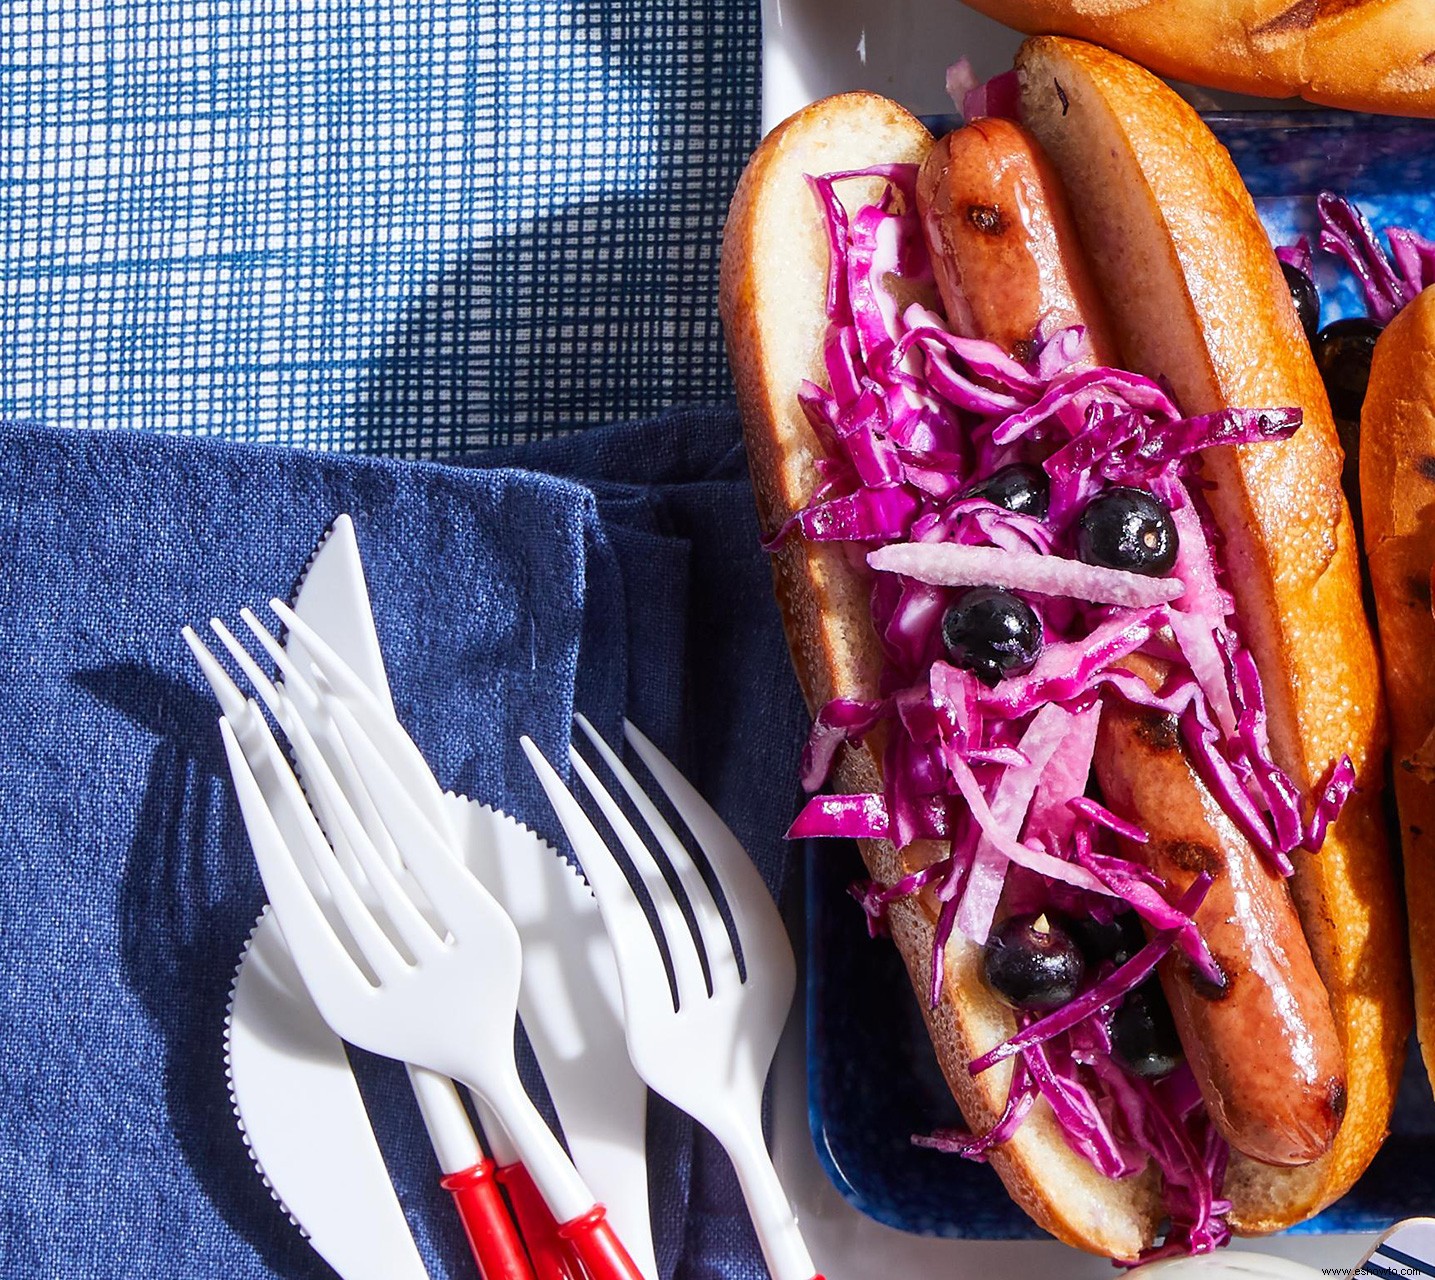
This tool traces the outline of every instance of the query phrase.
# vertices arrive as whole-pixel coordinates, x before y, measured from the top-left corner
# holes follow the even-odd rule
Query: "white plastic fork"
[[[475,1107],[492,1155],[482,1147],[453,1081],[408,1062],[405,1068],[442,1176],[441,1185],[451,1193],[480,1271],[489,1280],[532,1280],[539,1263],[529,1267],[524,1249],[547,1262],[552,1249],[547,1243],[557,1226],[547,1215],[521,1224],[527,1240],[521,1243],[498,1186],[504,1173],[511,1180],[522,1167],[502,1125],[475,1095]],[[393,870],[402,873],[402,864],[328,714],[294,662],[252,612],[243,608],[239,615],[288,680],[283,694],[219,618],[211,619],[210,627],[291,741],[303,738],[307,760],[319,758],[356,808],[368,834]],[[231,725],[254,729],[256,721],[246,713],[246,698],[191,626],[181,632]],[[366,880],[346,842],[343,846],[351,878]],[[338,835],[336,817],[328,811],[320,815],[329,833]],[[240,735],[241,745],[253,756],[256,745]],[[556,1271],[544,1269],[538,1280],[552,1280]],[[292,827],[284,832],[291,845],[298,834]],[[323,805],[327,791],[314,792],[314,800]]]
[[[761,1124],[761,1094],[794,996],[796,973],[792,948],[776,905],[743,846],[696,790],[641,732],[625,720],[625,735],[703,851],[729,909],[742,959],[740,963],[721,911],[697,864],[645,791],[585,717],[575,721],[629,797],[658,843],[653,853],[581,755],[570,745],[570,763],[630,858],[652,902],[672,965],[677,1000],[670,989],[658,940],[620,865],[571,793],[530,738],[522,746],[573,845],[595,895],[618,962],[629,1052],[635,1067],[650,1087],[698,1121],[718,1139],[732,1160],[773,1280],[819,1280],[764,1141]],[[659,860],[681,885],[697,924],[695,937]],[[706,980],[698,947],[706,958],[711,988]]]
[[[287,688],[275,690],[281,716],[333,841],[327,838],[253,699],[221,719],[221,729],[242,812],[271,904],[314,1002],[335,1033],[358,1046],[461,1080],[494,1109],[572,1248],[593,1280],[642,1280],[639,1272],[518,1079],[513,1050],[521,955],[514,924],[456,856],[450,831],[437,829],[411,791],[422,755],[392,719],[362,724],[347,704],[330,692],[329,681],[344,686],[353,674],[337,664],[313,669],[312,682],[287,672]],[[342,788],[292,705],[296,695],[322,704],[372,808],[362,821],[350,800],[355,778]],[[341,919],[347,941],[332,926],[300,866],[308,867]],[[378,815],[386,837],[377,843],[368,836]],[[364,892],[355,884],[355,865],[363,870]],[[388,925],[379,923],[371,904],[376,900]],[[438,786],[424,765],[426,786]]]

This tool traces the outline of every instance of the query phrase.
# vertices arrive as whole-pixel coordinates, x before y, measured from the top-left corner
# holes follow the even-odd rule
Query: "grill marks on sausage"
[[[1348,1095],[1346,1086],[1343,1080],[1333,1078],[1329,1083],[1329,1103],[1331,1114],[1338,1120],[1343,1120],[1346,1113],[1348,1102]]]
[[[1222,956],[1212,954],[1219,976],[1214,979],[1194,969],[1188,959],[1183,961],[1191,988],[1198,997],[1211,1003],[1223,1002],[1230,997],[1235,987],[1235,977],[1245,972],[1240,965]]]
[[[967,207],[966,218],[970,225],[982,234],[994,237],[1000,237],[1006,233],[1011,224],[999,206],[973,203]]]
[[[1175,717],[1154,712],[1136,717],[1135,728],[1137,735],[1143,743],[1155,750],[1166,752],[1180,749],[1180,741]]]
[[[1435,455],[1427,455],[1417,460],[1416,467],[1419,474],[1425,479],[1435,482]]]
[[[1159,854],[1178,867],[1194,876],[1203,872],[1207,874],[1214,880],[1218,880],[1226,873],[1226,859],[1222,852],[1208,844],[1189,840],[1163,841],[1159,846]]]

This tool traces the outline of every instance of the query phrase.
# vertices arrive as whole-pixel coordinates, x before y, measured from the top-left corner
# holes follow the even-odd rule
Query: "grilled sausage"
[[[1106,803],[1120,814],[1135,816],[1150,836],[1148,844],[1123,841],[1125,854],[1163,877],[1180,894],[1202,870],[1212,876],[1212,885],[1194,919],[1225,980],[1217,985],[1195,975],[1184,957],[1168,956],[1159,975],[1182,1042],[1213,1120],[1229,1144],[1260,1162],[1277,1165],[1304,1165],[1324,1153],[1334,1141],[1347,1104],[1344,1060],[1331,1009],[1284,879],[1267,866],[1199,779],[1181,746],[1174,717],[1112,700],[1103,709],[1094,765]],[[1155,665],[1132,658],[1124,662],[1155,687],[1161,676]]]
[[[1182,959],[1167,961],[1160,976],[1178,1031],[1214,1121],[1231,1146],[1262,1162],[1277,1165],[1306,1164],[1330,1149],[1344,1113],[1346,1092],[1343,1057],[1331,1010],[1286,883],[1261,860],[1196,775],[1169,719],[1112,699],[1104,709],[1097,755],[1097,777],[1110,805],[1149,830],[1148,845],[1129,844],[1125,851],[1183,892],[1201,869],[1214,879],[1197,921],[1226,978],[1218,989],[1196,977]],[[1075,324],[1086,325],[1098,361],[1112,360],[1105,316],[1053,171],[1034,140],[1012,121],[984,118],[937,143],[921,170],[917,192],[925,234],[949,322],[959,333],[996,341],[1017,352],[1034,336]],[[1128,662],[1159,681],[1155,665]]]
[[[1035,339],[1077,323],[1086,326],[1094,353],[1103,363],[1114,358],[1103,306],[1091,282],[1059,181],[1033,139],[1013,121],[988,117],[956,131],[936,143],[918,174],[918,199],[937,284],[949,324],[958,333],[990,339],[1021,358],[1030,357]]]

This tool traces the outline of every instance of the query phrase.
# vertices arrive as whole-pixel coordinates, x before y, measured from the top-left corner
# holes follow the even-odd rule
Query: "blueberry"
[[[969,670],[988,687],[994,687],[1004,676],[1029,670],[1040,654],[1043,642],[1042,622],[1034,609],[1021,598],[1006,590],[982,587],[969,590],[945,612],[942,622],[942,636],[947,655],[953,665]]]
[[[1352,318],[1333,322],[1320,331],[1315,340],[1314,354],[1328,393],[1333,413],[1339,419],[1358,422],[1366,392],[1374,347],[1383,328],[1370,319]]]
[[[1122,486],[1105,490],[1090,501],[1078,521],[1077,546],[1079,558],[1089,564],[1152,576],[1164,576],[1173,569],[1177,556],[1178,536],[1169,510],[1151,494],[1143,490]]]
[[[1067,932],[1055,921],[1045,916],[1013,916],[997,925],[988,937],[983,956],[983,969],[986,982],[1003,1002],[1017,1009],[1031,1011],[1051,1010],[1066,1004],[1077,994],[1085,969],[1081,953]]]
[[[1015,513],[1027,515],[1037,519],[1044,519],[1048,512],[1050,493],[1049,478],[1041,467],[1023,463],[1013,463],[999,469],[987,478],[970,486],[963,494],[967,497],[979,497]]]
[[[1081,950],[1087,963],[1092,966],[1106,959],[1118,965],[1128,960],[1145,945],[1147,940],[1135,911],[1124,911],[1105,923],[1091,917],[1073,918],[1066,922],[1066,928]]]
[[[1114,1058],[1130,1073],[1150,1078],[1157,1078],[1169,1074],[1181,1060],[1182,1050],[1171,1014],[1159,984],[1155,979],[1150,979],[1128,994],[1113,1016],[1111,1027]]]
[[[1320,308],[1319,294],[1313,281],[1307,273],[1285,262],[1280,265],[1292,298],[1297,316],[1305,332],[1308,342],[1314,342],[1319,328]]]

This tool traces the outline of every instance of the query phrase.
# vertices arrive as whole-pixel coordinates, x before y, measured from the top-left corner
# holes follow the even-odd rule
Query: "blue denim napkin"
[[[354,516],[398,710],[444,784],[503,807],[554,839],[557,826],[515,746],[525,730],[555,759],[576,704],[611,728],[625,711],[649,730],[730,821],[776,889],[787,865],[779,835],[790,812],[803,720],[758,539],[734,414],[699,408],[457,465],[410,464],[133,433],[0,426],[0,736],[0,1061],[0,1276],[314,1280],[329,1273],[285,1220],[251,1168],[229,1111],[220,1035],[234,963],[264,898],[221,759],[214,704],[178,636],[179,627],[290,593],[315,541],[338,512]],[[721,1153],[672,1110],[656,1102],[651,1128],[657,1245],[664,1276],[727,1280],[764,1274],[733,1177]],[[473,1274],[400,1070],[367,1060],[361,1074],[401,1196],[435,1280]]]

